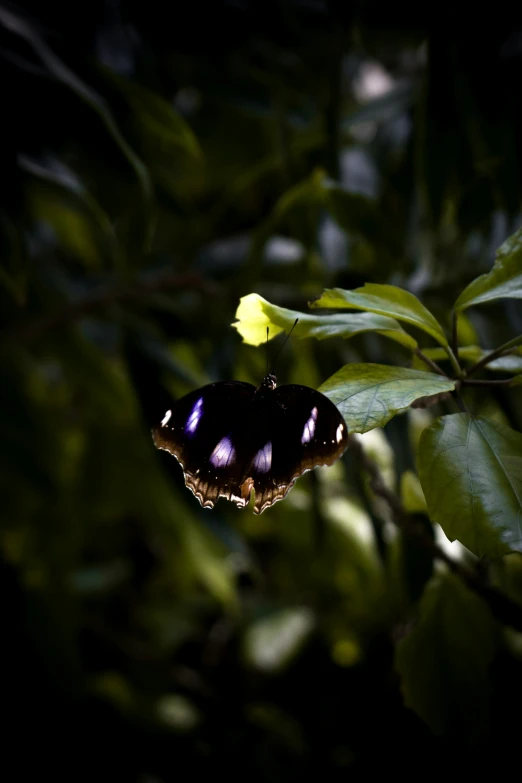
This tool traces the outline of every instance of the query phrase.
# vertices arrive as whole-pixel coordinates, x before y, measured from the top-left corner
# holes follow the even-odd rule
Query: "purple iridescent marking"
[[[259,473],[267,473],[270,471],[272,462],[272,444],[269,440],[256,454],[253,460],[253,466]]]
[[[185,432],[191,435],[195,433],[201,419],[203,411],[203,399],[201,396],[194,405],[185,425]]]
[[[317,417],[318,417],[318,411],[317,407],[314,407],[311,412],[311,414],[304,426],[301,441],[302,445],[309,443],[313,438],[315,433]]]
[[[235,460],[235,450],[230,439],[225,436],[218,443],[211,454],[210,459],[211,464],[215,467],[225,467]]]

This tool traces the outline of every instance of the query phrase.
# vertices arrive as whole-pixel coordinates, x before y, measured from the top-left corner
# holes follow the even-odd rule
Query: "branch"
[[[374,493],[385,501],[389,507],[394,524],[406,534],[416,538],[420,545],[432,553],[433,557],[442,562],[472,590],[486,601],[492,613],[499,622],[511,626],[517,630],[522,632],[522,607],[495,588],[485,585],[479,572],[472,571],[454,560],[440,547],[434,542],[427,532],[408,515],[403,507],[399,497],[386,486],[379,468],[375,462],[366,454],[360,441],[353,435],[349,435],[349,447],[357,461],[370,477],[370,486]]]
[[[515,379],[515,377],[505,379],[463,379],[461,382],[463,386],[481,386],[485,387],[504,386],[509,386]]]
[[[519,345],[522,343],[522,335],[520,335],[505,343],[486,355],[467,370],[467,377],[488,364],[495,359],[498,358],[509,351],[510,349]]]
[[[452,346],[457,362],[459,362],[458,330],[458,311],[454,310],[452,314]]]
[[[75,321],[79,320],[114,305],[132,301],[146,300],[151,294],[172,288],[179,289],[201,289],[210,288],[211,284],[198,274],[192,273],[177,273],[170,270],[151,279],[137,282],[118,288],[105,288],[85,297],[78,302],[72,303],[53,313],[9,330],[5,330],[0,336],[0,342],[4,343],[15,341],[29,342],[51,331]]]
[[[444,376],[446,379],[449,376],[432,360],[425,354],[423,352],[418,346],[415,350],[415,354],[424,362],[435,372],[440,375]]]

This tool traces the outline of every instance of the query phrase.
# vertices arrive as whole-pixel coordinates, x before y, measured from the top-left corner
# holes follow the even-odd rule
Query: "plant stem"
[[[471,375],[495,359],[507,352],[512,348],[522,344],[522,335],[520,335],[505,343],[496,349],[487,354],[467,370],[467,376]]]
[[[432,369],[436,373],[448,378],[447,374],[432,360],[427,356],[423,352],[420,348],[415,348],[415,354]]]
[[[457,362],[459,362],[458,336],[458,311],[453,310],[452,315],[452,348]]]
[[[495,386],[509,386],[515,379],[515,377],[505,379],[462,379],[462,385],[471,386],[471,385],[476,386],[492,387]]]
[[[448,344],[445,348],[457,378],[461,378],[463,374],[462,368],[461,368],[459,363],[453,351]]]
[[[460,393],[460,386],[461,385],[457,384],[455,390],[455,400],[461,412],[470,413],[465,404]]]
[[[479,570],[470,570],[454,560],[436,544],[423,527],[416,523],[414,519],[407,514],[398,496],[386,486],[379,468],[375,462],[366,454],[360,441],[353,435],[349,435],[349,447],[357,461],[370,477],[370,486],[374,493],[383,499],[387,504],[390,510],[394,524],[408,535],[415,537],[421,546],[431,552],[434,558],[442,562],[472,590],[486,601],[492,613],[499,622],[509,625],[522,632],[522,608],[499,590],[484,584],[484,579]]]

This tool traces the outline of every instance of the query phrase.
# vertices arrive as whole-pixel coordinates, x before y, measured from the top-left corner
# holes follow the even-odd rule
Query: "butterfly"
[[[267,374],[258,388],[248,383],[237,381],[216,382],[189,393],[175,403],[152,433],[155,446],[174,455],[183,469],[185,483],[204,508],[212,508],[220,496],[242,508],[248,505],[253,490],[255,494],[254,513],[258,514],[285,497],[302,474],[320,465],[332,465],[345,451],[348,441],[347,425],[336,406],[322,393],[302,385],[277,385],[276,375]]]

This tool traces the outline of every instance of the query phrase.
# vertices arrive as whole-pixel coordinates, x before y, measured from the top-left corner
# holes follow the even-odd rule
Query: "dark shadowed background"
[[[189,778],[296,781],[312,775],[335,781],[386,775],[475,775],[506,762],[519,743],[522,659],[520,634],[497,655],[469,710],[452,716],[442,737],[404,705],[393,647],[410,630],[413,611],[434,564],[391,529],[385,515],[368,506],[353,456],[301,478],[286,500],[258,516],[223,502],[204,512],[186,488],[176,460],[155,450],[149,433],[173,399],[207,382],[235,378],[258,384],[266,369],[266,351],[243,345],[232,325],[239,298],[254,291],[278,305],[301,310],[326,287],[355,288],[367,281],[399,285],[416,293],[446,326],[451,302],[471,279],[490,268],[497,246],[520,225],[522,28],[498,2],[481,22],[455,11],[452,4],[424,5],[306,0],[167,3],[81,0],[75,3],[3,3],[0,7],[1,140],[0,145],[0,484],[1,706],[5,723],[0,779],[11,782],[45,775],[55,780],[162,783]],[[347,341],[289,341],[276,367],[279,380],[316,387],[346,362],[405,363],[406,351],[374,334]],[[432,409],[398,417],[367,441],[391,483],[416,466],[413,446]],[[522,330],[521,304],[509,300],[471,314],[466,327],[485,344],[495,346]],[[515,429],[522,429],[521,392],[496,389],[485,398],[490,410]],[[314,195],[314,184],[328,176],[347,193],[343,210],[330,214]],[[454,655],[450,638],[443,655]]]

